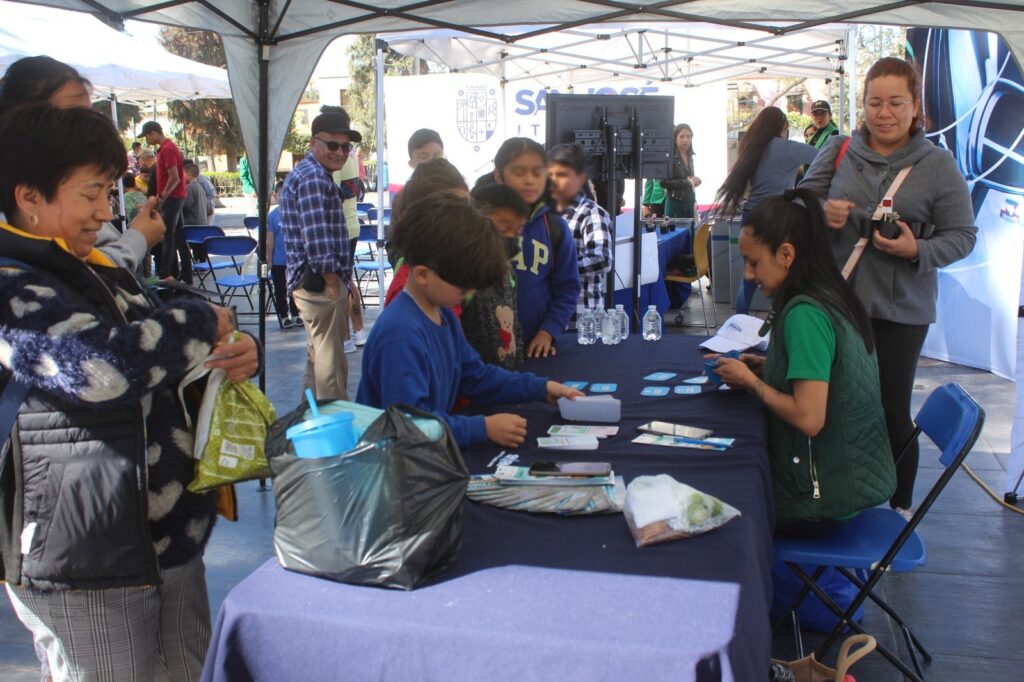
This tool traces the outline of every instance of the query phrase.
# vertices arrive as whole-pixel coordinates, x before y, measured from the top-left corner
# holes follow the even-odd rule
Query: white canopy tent
[[[826,26],[793,33],[776,34],[704,23],[661,23],[641,24],[590,24],[537,35],[534,26],[494,27],[495,33],[516,37],[514,42],[447,29],[391,33],[380,36],[392,50],[448,66],[454,72],[470,71],[488,73],[508,83],[526,79],[538,80],[553,88],[605,82],[610,78],[626,78],[646,82],[677,82],[693,88],[715,81],[755,77],[802,76],[824,79],[833,76],[845,58],[846,26]]]
[[[0,74],[16,61],[25,57],[45,54],[73,66],[92,83],[96,97],[114,97],[117,101],[138,104],[157,101],[231,97],[227,71],[174,55],[149,42],[131,38],[95,19],[44,8],[36,8],[28,13],[15,15],[8,13],[0,25]],[[8,8],[11,3],[0,3]]]
[[[261,225],[261,252],[264,242],[270,169],[275,167],[292,113],[323,50],[338,35],[353,33],[384,33],[428,28],[453,30],[510,44],[543,34],[573,29],[582,25],[629,21],[642,26],[657,22],[699,22],[748,30],[767,35],[790,34],[835,23],[853,23],[973,29],[998,33],[1008,42],[1019,62],[1024,63],[1024,0],[939,0],[935,2],[912,0],[792,0],[783,6],[768,7],[750,0],[540,0],[378,0],[373,5],[355,0],[107,0],[34,0],[30,3],[98,14],[113,26],[132,18],[220,33],[226,52],[231,86],[249,156],[257,166]],[[512,37],[487,27],[524,25],[534,26],[534,31]],[[383,110],[378,105],[378,130],[382,130]],[[260,300],[262,309],[266,293],[261,284]],[[383,174],[383,164],[378,162],[378,175]],[[378,61],[383,58],[379,42]],[[383,90],[378,76],[378,94]],[[261,319],[261,339],[265,330]]]

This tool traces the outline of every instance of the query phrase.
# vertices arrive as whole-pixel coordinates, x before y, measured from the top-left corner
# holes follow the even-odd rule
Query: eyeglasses
[[[865,102],[866,108],[874,112],[880,111],[884,104],[888,106],[889,110],[895,113],[900,112],[910,104],[912,100],[902,97],[893,97],[886,100],[875,98],[870,99]]]
[[[350,142],[341,143],[325,140],[315,136],[311,139],[315,139],[325,145],[330,152],[337,152],[338,150],[342,150],[346,153],[350,153],[354,145]]]

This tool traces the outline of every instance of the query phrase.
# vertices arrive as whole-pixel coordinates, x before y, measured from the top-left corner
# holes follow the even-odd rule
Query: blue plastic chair
[[[927,557],[924,543],[915,529],[971,450],[981,431],[985,418],[984,409],[958,384],[948,384],[933,391],[915,417],[915,429],[903,452],[924,432],[940,450],[939,460],[945,469],[909,521],[889,508],[875,508],[863,511],[834,534],[816,539],[776,538],[775,553],[803,582],[805,587],[791,605],[787,615],[792,615],[798,647],[802,649],[795,609],[809,592],[813,592],[840,620],[815,652],[815,657],[821,661],[846,626],[861,634],[863,630],[853,619],[853,615],[866,599],[870,599],[886,612],[902,631],[914,670],[910,669],[895,653],[879,643],[876,649],[909,679],[919,681],[924,677],[917,651],[929,663],[931,657],[896,611],[872,590],[887,571],[908,572],[924,564]],[[834,567],[858,588],[859,592],[844,611],[814,582],[827,567]],[[810,575],[800,568],[800,563],[819,567]],[[775,631],[786,620],[784,615],[774,626]]]
[[[223,305],[227,306],[232,299],[243,297],[248,301],[251,311],[258,312],[258,307],[254,305],[250,293],[253,288],[259,284],[259,276],[254,274],[250,275],[242,273],[245,258],[255,253],[257,246],[256,240],[247,236],[212,236],[203,241],[203,245],[209,255],[230,257],[235,263],[241,261],[236,274],[218,276],[216,269],[212,271],[214,283]]]
[[[356,278],[357,285],[364,301],[368,298],[377,298],[379,301],[379,290],[370,295],[371,287],[371,283],[378,286],[381,281],[381,268],[378,262],[359,261],[354,263],[353,268]],[[391,267],[385,258],[384,265],[384,272],[391,271]]]
[[[193,256],[193,270],[197,276],[199,285],[203,286],[206,278],[212,270],[238,267],[232,260],[211,260],[205,250],[201,248],[206,238],[225,235],[221,227],[210,225],[186,225],[183,234],[185,241],[189,246]]]
[[[259,216],[247,216],[243,218],[243,223],[244,227],[248,230],[255,230],[259,228]]]

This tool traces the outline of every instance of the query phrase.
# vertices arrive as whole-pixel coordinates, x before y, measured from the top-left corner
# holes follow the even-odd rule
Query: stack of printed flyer
[[[540,513],[554,513],[564,516],[620,512],[625,496],[625,487],[623,479],[611,472],[606,476],[583,477],[530,475],[528,466],[500,465],[493,474],[475,475],[470,479],[467,495],[471,500],[507,509]]]

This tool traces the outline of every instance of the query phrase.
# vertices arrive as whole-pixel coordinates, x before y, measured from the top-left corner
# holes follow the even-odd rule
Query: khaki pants
[[[307,365],[304,380],[304,388],[311,388],[317,400],[333,399],[348,400],[347,386],[348,376],[348,367],[343,345],[348,323],[348,288],[341,282],[339,300],[333,300],[324,292],[317,293],[298,288],[293,291],[293,298],[307,332]]]

